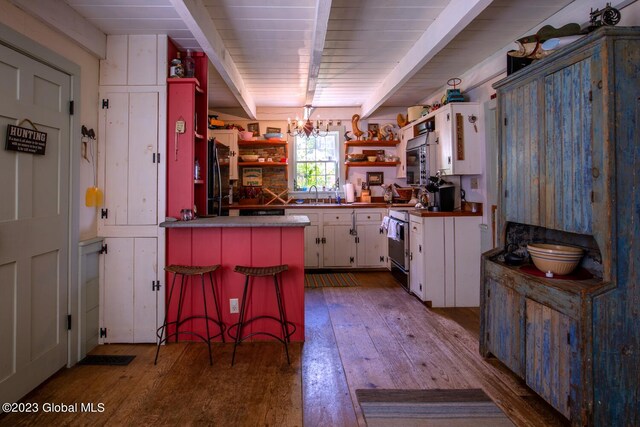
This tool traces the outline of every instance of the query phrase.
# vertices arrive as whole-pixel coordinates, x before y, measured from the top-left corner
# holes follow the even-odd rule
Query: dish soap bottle
[[[192,55],[191,49],[187,49],[186,56],[183,62],[184,62],[184,73],[185,77],[190,78],[196,77],[195,76],[195,61]]]

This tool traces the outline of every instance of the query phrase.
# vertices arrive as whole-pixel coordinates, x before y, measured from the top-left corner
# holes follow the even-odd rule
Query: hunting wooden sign
[[[47,135],[48,133],[13,125],[8,125],[7,129],[5,149],[11,151],[15,151],[41,155],[45,154]]]

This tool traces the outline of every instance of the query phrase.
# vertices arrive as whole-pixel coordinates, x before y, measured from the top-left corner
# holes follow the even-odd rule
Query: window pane
[[[339,172],[338,160],[339,138],[338,132],[330,132],[327,136],[306,138],[306,137],[296,137],[295,144],[294,172],[295,180],[294,187],[302,189],[314,185],[321,187],[331,188],[335,185]]]

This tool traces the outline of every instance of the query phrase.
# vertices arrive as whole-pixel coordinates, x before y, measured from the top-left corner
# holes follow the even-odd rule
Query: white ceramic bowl
[[[241,157],[242,161],[247,162],[254,162],[258,161],[259,156],[257,155],[242,155]]]
[[[238,133],[241,140],[252,140],[253,138],[253,132],[247,131],[242,131]]]
[[[531,243],[526,247],[529,253],[535,266],[540,270],[546,273],[550,272],[557,275],[563,275],[570,274],[578,265],[582,257],[583,249],[570,246],[538,243]]]

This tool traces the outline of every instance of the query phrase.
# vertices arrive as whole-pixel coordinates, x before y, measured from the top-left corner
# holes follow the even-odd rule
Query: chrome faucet
[[[315,190],[315,204],[318,204],[319,201],[318,196],[318,190],[316,185],[311,185],[309,188],[309,192],[311,192],[311,189],[314,188]]]

